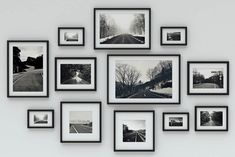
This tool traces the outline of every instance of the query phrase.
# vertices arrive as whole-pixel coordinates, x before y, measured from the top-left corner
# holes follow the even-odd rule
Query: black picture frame
[[[228,116],[229,118],[228,114],[229,114],[228,110],[228,106],[195,106],[195,131],[203,132],[204,130],[205,132],[216,131],[221,132],[226,131],[224,132],[228,131],[228,124],[229,126],[228,118],[229,120]],[[217,109],[215,108],[219,109],[217,108],[221,109],[225,109],[226,114],[225,118],[227,119],[225,120],[226,122],[225,126],[226,125],[225,129],[200,129],[197,127],[198,119],[197,114],[197,110],[201,108],[213,108]]]
[[[94,8],[94,49],[97,50],[150,50],[151,48],[151,8]],[[126,48],[122,47],[115,48],[109,47],[97,47],[96,40],[97,40],[96,35],[97,31],[96,33],[96,12],[100,10],[108,11],[107,10],[113,11],[111,10],[118,11],[116,10],[124,11],[128,11],[128,10],[132,11],[134,10],[139,11],[143,10],[141,11],[148,11],[149,17],[148,17],[149,19],[148,26],[149,24],[148,29],[149,29],[148,34],[147,33],[149,40],[148,38],[149,43],[148,41],[148,47],[124,47]]]
[[[113,148],[114,152],[154,152],[155,150],[155,111],[153,110],[115,110],[113,111],[114,117],[114,135],[113,133],[114,139],[114,143]],[[152,120],[153,123],[152,124],[153,131],[151,132],[153,133],[152,136],[152,148],[150,149],[117,149],[116,144],[116,116],[117,113],[151,113],[153,115]]]
[[[27,128],[30,129],[47,129],[54,128],[54,110],[52,109],[28,109],[27,112]],[[30,112],[51,112],[51,113],[52,118],[51,116],[52,124],[51,126],[31,126],[30,123]]]
[[[49,96],[49,41],[47,40],[7,40],[7,97],[10,98],[48,98]],[[26,95],[28,94],[22,95],[14,95],[10,94],[9,85],[11,84],[9,83],[10,75],[9,68],[11,67],[9,59],[10,59],[10,49],[9,47],[11,43],[23,43],[21,44],[30,43],[42,43],[46,44],[46,56],[45,54],[46,60],[46,75],[47,73],[46,81],[43,81],[47,84],[45,85],[46,87],[45,94],[43,95]]]
[[[188,42],[188,32],[187,27],[183,26],[163,26],[161,27],[160,28],[160,45],[163,46],[187,46]],[[163,38],[163,31],[166,29],[183,29],[185,32],[185,37],[184,35],[185,41],[186,42],[180,43],[164,43]]]
[[[187,95],[229,95],[229,84],[230,86],[229,80],[230,82],[229,77],[229,61],[188,61],[187,64]],[[191,85],[190,70],[190,65],[192,64],[225,64],[226,66],[226,74],[227,72],[226,79],[226,88],[227,86],[226,92],[220,92],[222,93],[214,92],[198,92],[194,93],[189,90],[191,90],[190,83]]]
[[[55,91],[96,91],[97,89],[97,58],[95,57],[55,57]],[[94,85],[94,88],[90,88],[88,89],[84,88],[76,89],[71,89],[65,88],[67,89],[58,88],[58,76],[57,78],[58,73],[57,68],[58,70],[57,63],[58,65],[58,60],[89,60],[94,61],[94,83],[93,81]]]
[[[107,104],[112,105],[123,105],[127,104],[144,105],[142,104],[149,105],[179,105],[181,102],[181,55],[179,54],[108,54],[107,57]],[[148,56],[157,57],[177,57],[178,59],[178,78],[178,83],[177,81],[178,87],[179,87],[177,91],[178,91],[178,101],[174,102],[142,102],[111,102],[109,96],[110,98],[110,88],[109,90],[110,78],[109,74],[110,66],[109,68],[110,61],[110,57],[136,57],[134,56],[141,57],[150,57]]]
[[[100,101],[61,101],[60,104],[60,143],[101,143],[102,141],[102,102]],[[99,140],[85,141],[87,140],[74,140],[72,141],[68,140],[64,140],[63,137],[63,105],[66,104],[84,104],[82,105],[87,104],[98,104],[99,106]]]
[[[163,112],[162,115],[162,130],[165,131],[189,131],[189,120],[190,116],[189,112]],[[166,129],[165,124],[166,118],[165,120],[165,115],[186,115],[187,117],[187,128],[185,129]]]
[[[85,28],[83,27],[58,27],[58,46],[85,46]],[[81,30],[82,31],[82,35],[83,39],[82,38],[82,43],[80,44],[76,43],[78,44],[71,44],[73,43],[67,44],[61,43],[61,33],[60,35],[61,31],[62,30]]]

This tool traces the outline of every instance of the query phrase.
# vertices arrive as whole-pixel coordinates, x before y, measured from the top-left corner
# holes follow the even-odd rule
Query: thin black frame
[[[114,110],[114,135],[113,133],[114,139],[114,144],[113,146],[114,152],[154,152],[155,150],[155,111],[153,110]],[[153,114],[153,136],[152,134],[153,145],[152,149],[146,150],[145,149],[139,150],[141,149],[137,150],[133,150],[133,149],[128,150],[116,149],[116,113],[121,113],[119,112],[129,113],[127,112],[132,113],[134,112],[139,113],[148,113],[148,112]]]
[[[102,141],[102,102],[100,101],[61,101],[60,104],[60,143],[101,143]],[[62,124],[63,118],[63,104],[67,104],[65,103],[74,104],[89,104],[93,103],[99,105],[99,140],[95,141],[71,141],[63,140],[63,122]]]
[[[133,104],[140,105],[144,104],[149,105],[162,105],[166,104],[173,105],[173,104],[178,105],[181,103],[181,55],[179,54],[108,54],[107,57],[107,104],[112,105],[119,104],[123,105],[124,104]],[[178,65],[179,69],[179,76],[178,80],[179,88],[178,90],[179,94],[178,102],[173,102],[171,103],[167,102],[157,103],[159,102],[154,103],[146,102],[148,103],[144,102],[142,103],[134,102],[110,102],[109,99],[109,57],[112,56],[121,56],[119,57],[126,56],[156,56],[154,57],[159,56],[165,57],[163,56],[174,57],[178,57],[179,63]]]
[[[85,28],[83,27],[58,27],[58,46],[85,46]],[[82,30],[83,34],[82,32],[83,36],[82,44],[61,44],[60,41],[60,32],[62,29],[66,29],[70,30],[73,29],[71,30],[78,29]]]
[[[188,61],[187,64],[187,95],[229,95],[229,61]],[[226,93],[194,93],[190,92],[190,64],[226,64],[227,68],[227,89]]]
[[[151,48],[151,8],[94,8],[94,22],[93,20],[94,24],[94,49],[97,50],[150,50]],[[149,35],[148,33],[149,39],[149,47],[145,48],[98,48],[96,45],[96,11],[99,10],[147,10],[149,13]]]
[[[27,128],[32,129],[45,129],[54,128],[54,110],[52,109],[28,109],[27,112]],[[29,123],[30,117],[30,112],[51,112],[52,114],[52,125],[50,126],[30,126],[30,121]]]
[[[163,46],[187,46],[188,40],[188,36],[187,27],[183,26],[178,26],[180,27],[174,26],[170,27],[164,26],[162,27],[160,27],[160,45]],[[163,30],[166,29],[184,29],[185,31],[185,43],[175,44],[177,43],[171,44],[163,43]]]
[[[190,116],[189,112],[163,112],[162,115],[162,130],[165,131],[189,131],[189,116]],[[165,129],[165,115],[182,115],[183,114],[184,116],[184,113],[187,117],[187,128],[185,129]]]
[[[7,97],[10,98],[48,98],[49,96],[49,40],[7,40]],[[22,96],[18,96],[10,95],[9,86],[9,67],[10,67],[9,63],[10,65],[9,58],[10,60],[9,55],[9,46],[11,42],[28,43],[26,42],[30,43],[34,43],[37,42],[42,43],[46,43],[47,50],[46,51],[47,54],[45,55],[47,58],[47,70],[46,68],[47,72],[47,79],[46,82],[45,80],[47,89],[46,91],[46,95],[40,96],[28,96],[26,95]]]
[[[195,131],[228,131],[228,106],[195,106]],[[223,129],[198,129],[197,126],[197,121],[198,123],[197,118],[197,109],[199,108],[225,108],[226,110],[226,128],[222,130]]]
[[[55,57],[55,91],[96,91],[97,89],[97,58],[95,57]],[[76,59],[81,60],[94,60],[94,88],[92,89],[58,89],[57,84],[57,62],[59,59],[66,60],[72,60]]]

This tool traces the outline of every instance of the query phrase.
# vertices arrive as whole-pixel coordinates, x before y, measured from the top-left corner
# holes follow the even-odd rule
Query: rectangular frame
[[[145,49],[150,50],[151,48],[151,8],[94,8],[94,49],[97,50],[107,49],[114,50],[134,50],[143,49],[141,50]],[[148,42],[147,47],[133,47],[133,45],[128,47],[128,46],[111,47],[98,47],[96,43],[97,38],[96,35],[97,31],[96,30],[97,23],[96,25],[96,12],[100,10],[103,11],[134,11],[134,10],[139,11],[148,11],[149,16],[148,19],[149,22],[146,24],[150,25],[148,27],[148,31],[146,35],[148,36]],[[135,45],[137,45],[136,43]]]
[[[153,110],[114,110],[114,135],[113,133],[114,139],[114,144],[113,146],[114,152],[154,152],[155,150],[155,111]],[[152,121],[153,121],[152,126],[153,130],[152,131],[153,135],[152,133],[152,141],[153,139],[152,144],[153,144],[151,149],[137,149],[139,150],[131,149],[117,149],[116,146],[116,140],[117,142],[116,137],[116,113],[129,113],[127,112],[132,113],[151,113],[153,114]]]
[[[38,98],[40,97],[45,98],[49,97],[49,41],[47,40],[8,40],[7,43],[7,97],[10,98],[10,97],[15,98]],[[43,94],[37,95],[36,91],[35,94],[31,94],[28,91],[29,95],[25,94],[19,94],[13,95],[9,92],[11,92],[9,88],[10,84],[9,82],[10,76],[9,67],[10,69],[10,51],[10,47],[9,49],[11,43],[21,43],[23,44],[28,43],[32,44],[33,43],[42,43],[46,45],[46,55],[44,55],[46,59],[45,58],[46,62],[42,64],[45,65],[46,65],[46,76],[45,85],[42,86],[47,88],[45,90],[44,89],[42,93]],[[44,95],[43,93],[44,91],[45,93]]]

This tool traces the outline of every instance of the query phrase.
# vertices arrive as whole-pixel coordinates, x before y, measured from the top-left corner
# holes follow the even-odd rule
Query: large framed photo
[[[155,151],[155,112],[151,110],[146,111],[134,110],[121,110],[117,111],[114,111],[114,151]]]
[[[27,125],[28,128],[54,128],[54,110],[40,109],[29,109],[27,112],[27,116],[28,120]]]
[[[58,91],[95,91],[96,89],[96,58],[94,57],[56,57],[55,60],[55,90]]]
[[[124,55],[117,55],[108,55],[107,58],[108,85],[107,86],[108,90],[107,95],[108,93],[107,100],[108,104],[180,104],[180,55],[145,55],[141,54],[137,55],[132,54]]]
[[[188,62],[188,95],[229,95],[229,62],[225,61],[192,61]]]
[[[187,44],[187,27],[161,27],[161,45],[164,46],[186,46]]]
[[[228,131],[228,106],[195,106],[195,131]]]
[[[85,44],[85,28],[83,27],[59,27],[58,30],[58,46],[84,46]]]
[[[94,49],[151,49],[151,8],[95,8],[94,11]]]
[[[7,43],[7,58],[8,66],[7,73],[8,71],[7,78],[8,89],[7,96],[10,97],[48,97],[49,95],[48,83],[49,73],[48,57],[49,53],[48,46],[49,48],[49,41],[29,40],[17,41],[19,40],[8,40]]]
[[[97,143],[101,142],[101,102],[72,102],[68,101],[70,102],[61,102],[61,119],[60,117],[61,123],[61,134],[60,139],[61,143]]]
[[[189,113],[187,112],[164,112],[162,116],[163,120],[162,124],[163,126],[163,131],[189,131]]]

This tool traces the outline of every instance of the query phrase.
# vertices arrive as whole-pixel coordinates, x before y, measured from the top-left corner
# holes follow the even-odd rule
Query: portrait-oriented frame
[[[105,49],[118,50],[133,50],[144,49],[148,50],[151,49],[151,8],[94,8],[94,49],[99,50]],[[99,38],[99,34],[100,30],[99,29],[99,25],[97,19],[98,19],[97,16],[99,11],[108,11],[112,12],[113,11],[122,13],[124,11],[125,12],[132,11],[130,12],[136,11],[137,13],[140,12],[146,12],[146,15],[149,17],[145,17],[148,19],[145,19],[145,33],[146,31],[145,37],[145,41],[147,41],[143,47],[141,44],[119,44],[121,45],[115,44],[117,45],[113,46],[106,44],[103,46],[100,45],[98,40]],[[114,45],[113,43],[112,45]]]

